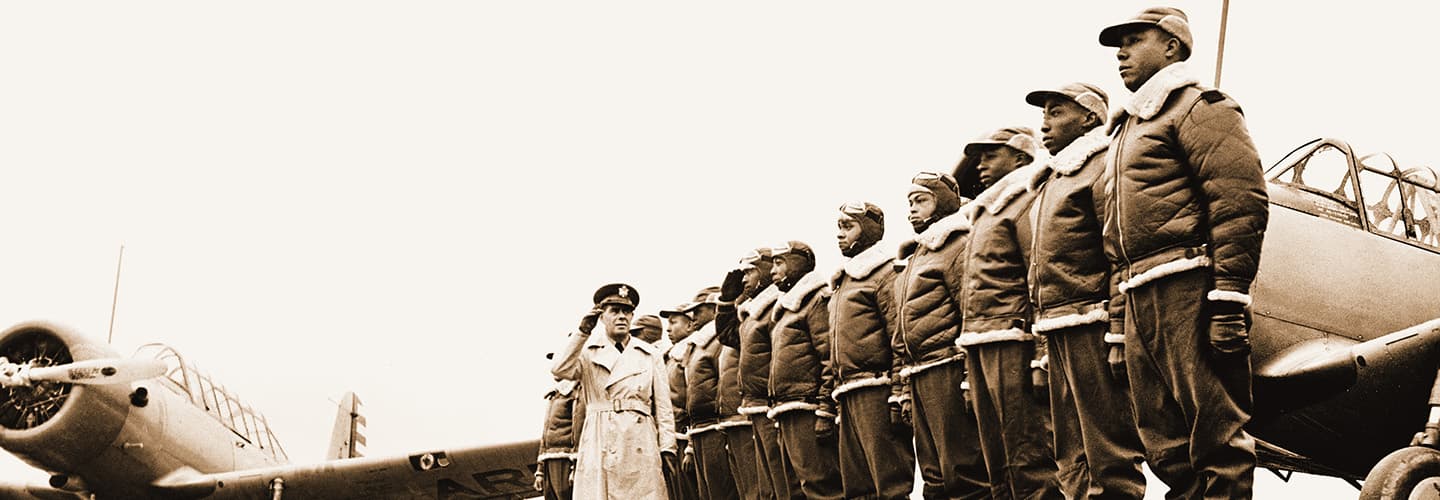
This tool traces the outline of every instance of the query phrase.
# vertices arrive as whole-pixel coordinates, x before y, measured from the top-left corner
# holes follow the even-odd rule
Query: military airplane
[[[18,324],[0,333],[0,447],[29,464],[52,473],[48,485],[0,484],[0,498],[51,499],[110,498],[244,499],[427,498],[433,499],[522,498],[539,495],[532,485],[538,440],[460,449],[429,450],[395,457],[363,457],[363,417],[353,393],[342,398],[326,462],[306,465],[292,465],[263,414],[245,404],[171,348],[160,343],[141,346],[131,358],[120,358],[109,345],[92,341],[68,329],[39,322]]]
[[[1427,167],[1402,167],[1387,153],[1360,156],[1342,140],[1318,139],[1300,146],[1268,170],[1270,217],[1259,271],[1252,287],[1254,417],[1248,429],[1256,438],[1260,464],[1287,479],[1295,471],[1343,478],[1361,490],[1361,498],[1405,498],[1421,492],[1440,499],[1440,378],[1440,229],[1440,199],[1435,172]]]

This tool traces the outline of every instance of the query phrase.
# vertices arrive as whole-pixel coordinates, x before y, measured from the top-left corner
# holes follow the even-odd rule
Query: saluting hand
[[[728,272],[722,282],[719,298],[721,302],[733,302],[741,296],[744,291],[744,279],[745,271],[740,269],[735,269]]]
[[[583,335],[588,335],[595,329],[602,311],[599,307],[596,307],[591,310],[585,315],[582,318],[579,325],[579,332]]]

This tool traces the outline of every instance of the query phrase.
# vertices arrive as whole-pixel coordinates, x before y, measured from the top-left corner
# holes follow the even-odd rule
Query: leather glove
[[[744,280],[745,270],[735,269],[728,272],[724,278],[721,286],[719,298],[720,302],[733,302],[743,294],[744,290]]]
[[[680,463],[680,470],[684,473],[693,475],[696,469],[695,466],[693,449],[687,448]]]
[[[817,417],[814,429],[817,441],[830,441],[834,439],[836,432],[835,424],[833,418],[818,416]]]
[[[1122,387],[1128,385],[1128,379],[1125,362],[1124,344],[1113,343],[1109,345],[1107,360],[1110,373],[1114,380],[1114,382]]]
[[[1044,366],[1042,365],[1031,367],[1031,384],[1032,394],[1037,400],[1048,401],[1049,379],[1048,367]]]
[[[545,475],[542,468],[538,468],[534,474],[534,481],[533,486],[536,491],[544,491]]]
[[[597,325],[601,311],[598,307],[593,309],[583,316],[579,325],[579,333],[582,335],[587,335],[591,333]]]
[[[1244,313],[1224,313],[1211,316],[1208,332],[1210,345],[1217,355],[1227,358],[1247,356],[1251,350],[1249,339],[1247,322]]]
[[[909,400],[902,403],[889,403],[889,417],[890,423],[893,429],[897,434],[902,433],[912,432],[911,416],[909,405]]]

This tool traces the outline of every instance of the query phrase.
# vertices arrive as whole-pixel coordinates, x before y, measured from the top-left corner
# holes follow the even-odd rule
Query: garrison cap
[[[627,306],[633,309],[639,304],[640,296],[634,288],[626,284],[620,283],[612,283],[601,287],[593,294],[593,301],[596,306],[602,307],[606,305],[615,304]]]
[[[1136,14],[1133,18],[1108,27],[1102,30],[1099,35],[1099,41],[1102,46],[1113,47],[1120,47],[1122,35],[1137,29],[1151,27],[1156,27],[1180,40],[1187,52],[1193,51],[1194,46],[1187,15],[1181,9],[1170,7],[1150,7]]]
[[[633,322],[631,329],[632,332],[637,332],[645,328],[654,328],[663,331],[660,318],[655,315],[647,315],[638,316]]]
[[[1080,82],[1074,82],[1051,89],[1044,89],[1032,91],[1026,95],[1025,100],[1028,104],[1044,108],[1047,98],[1063,98],[1074,102],[1089,111],[1095,113],[1103,121],[1108,117],[1108,96],[1103,90],[1091,84]]]
[[[1017,151],[1028,154],[1032,158],[1037,158],[1037,142],[1033,131],[1026,127],[1007,127],[984,134],[964,146],[964,154],[968,156],[974,156],[993,147],[1002,146],[1007,146]]]

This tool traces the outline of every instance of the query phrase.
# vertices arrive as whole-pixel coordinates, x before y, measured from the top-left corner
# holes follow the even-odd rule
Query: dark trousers
[[[1252,407],[1250,361],[1248,356],[1220,358],[1210,349],[1208,335],[1209,314],[1205,306],[1205,296],[1211,286],[1209,269],[1197,269],[1166,277],[1127,292],[1125,355],[1134,413],[1147,460],[1156,476],[1170,488],[1166,498],[1251,498],[1255,462],[1254,439],[1243,430]]]
[[[1047,396],[1037,396],[1033,389],[1030,363],[1034,358],[1034,343],[1027,341],[1004,341],[967,346],[970,386],[981,438],[981,446],[991,481],[992,498],[1005,500],[1017,499],[1064,498],[1059,489]]]
[[[839,429],[839,459],[844,498],[904,499],[909,497],[914,485],[915,456],[913,449],[913,430],[907,426],[895,426],[890,423],[888,399],[891,391],[890,385],[858,388],[839,397],[841,413]]]
[[[792,484],[793,472],[789,471],[781,455],[778,428],[774,420],[763,414],[750,415],[752,424],[751,428],[757,444],[757,467],[762,481],[768,480],[774,499],[804,499],[798,484]]]
[[[1140,465],[1143,458],[1143,449],[1135,426],[1128,388],[1111,375],[1107,360],[1109,346],[1103,342],[1109,323],[1100,322],[1048,332],[1048,346],[1052,418],[1054,422],[1056,459],[1060,470],[1061,486],[1068,497],[1100,499],[1138,499],[1144,496],[1145,480]]]
[[[698,490],[700,498],[708,500],[737,500],[738,495],[730,468],[725,435],[719,428],[690,436],[691,446],[694,451],[693,458],[697,470]]]
[[[915,435],[916,456],[924,483],[923,494],[925,499],[952,498],[986,498],[989,494],[988,475],[980,452],[978,431],[974,414],[966,411],[959,389],[966,376],[964,363],[952,362],[912,375],[909,381],[912,397],[912,419]]]
[[[544,474],[543,489],[543,497],[548,500],[571,500],[573,491],[573,480],[570,473],[574,462],[567,458],[551,458],[543,461],[542,465]]]
[[[760,481],[757,476],[759,469],[756,458],[757,453],[753,432],[749,425],[728,427],[723,430],[726,440],[730,470],[736,487],[741,498],[747,500],[769,500],[774,498],[773,493],[768,487],[768,481]]]
[[[788,470],[793,471],[794,477],[792,481],[798,483],[802,497],[809,499],[841,499],[842,495],[838,466],[838,451],[834,439],[823,441],[816,439],[815,426],[817,417],[812,410],[794,410],[777,415],[775,419],[779,424],[779,437],[782,459],[786,464]]]
[[[697,490],[696,477],[693,471],[680,469],[679,461],[690,443],[685,439],[677,439],[676,469],[663,468],[664,477],[667,489],[667,496],[672,500],[693,500],[700,499]]]

